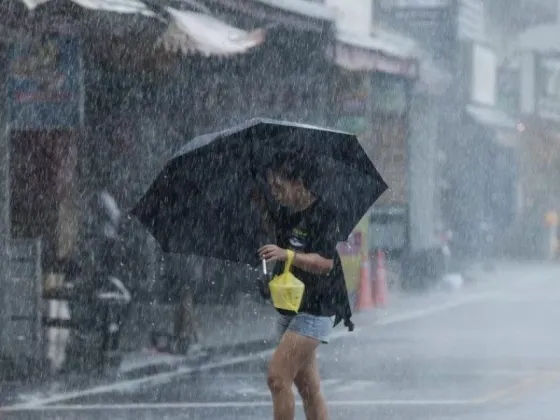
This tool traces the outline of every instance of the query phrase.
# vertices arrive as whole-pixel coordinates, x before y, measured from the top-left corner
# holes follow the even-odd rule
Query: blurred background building
[[[340,246],[350,290],[357,284],[360,256],[383,249],[400,274],[401,286],[442,274],[440,246],[452,236],[452,259],[459,262],[502,257],[548,258],[556,224],[552,215],[559,207],[560,78],[558,2],[554,0],[225,0],[112,2],[69,0],[5,0],[0,3],[1,104],[0,181],[0,251],[5,269],[0,282],[0,329],[5,343],[16,328],[2,328],[14,317],[4,309],[19,286],[10,270],[10,244],[15,240],[42,243],[39,257],[31,260],[30,280],[48,288],[60,272],[60,260],[86,260],[93,251],[86,239],[90,197],[100,190],[108,190],[125,211],[139,196],[168,157],[190,138],[256,116],[290,119],[357,132],[366,150],[391,187],[359,225],[349,242]],[[123,241],[126,284],[139,296],[165,302],[164,272],[194,284],[195,300],[222,303],[247,287],[247,268],[226,269],[221,262],[178,257],[179,261],[168,264],[151,239],[130,219],[124,221]],[[28,298],[38,305],[37,294],[29,292]]]

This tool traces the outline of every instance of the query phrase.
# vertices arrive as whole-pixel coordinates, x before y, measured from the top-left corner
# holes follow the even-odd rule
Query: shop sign
[[[549,121],[560,122],[560,55],[540,55],[533,52],[526,52],[521,58],[520,97],[520,110],[523,114],[536,116]]]
[[[551,120],[560,121],[560,57],[540,57],[536,62],[538,66],[536,78],[536,107],[538,115],[542,118]]]
[[[495,52],[489,47],[479,44],[471,44],[470,56],[466,61],[470,67],[470,85],[469,94],[470,92],[469,102],[475,104],[490,107],[496,106],[497,92],[497,57]]]
[[[396,30],[411,35],[421,43],[429,45],[431,50],[435,52],[438,59],[449,59],[454,48],[453,25],[454,19],[452,19],[454,8],[451,0],[374,0],[374,6],[373,10],[375,22],[389,22]]]
[[[83,124],[83,109],[84,93],[82,60],[80,54],[80,44],[78,39],[69,35],[49,34],[38,38],[28,39],[13,44],[10,48],[8,58],[8,68],[7,87],[11,124],[12,128],[22,130],[54,129],[63,128],[75,128]]]
[[[369,249],[381,249],[393,251],[403,251],[408,245],[408,217],[407,208],[403,205],[395,205],[397,206],[379,207],[375,207],[371,213],[370,218]]]
[[[391,22],[400,29],[413,35],[420,36],[422,40],[431,39],[440,32],[444,28],[444,24],[447,19],[448,13],[451,7],[451,2],[448,0],[375,0],[374,14],[378,19],[385,19]]]
[[[408,87],[409,81],[401,77],[385,74],[375,74],[372,78],[372,108],[374,112],[378,112],[384,114],[403,115],[407,110],[408,106]]]
[[[367,104],[369,93],[365,90],[361,92],[349,93],[340,95],[341,114],[349,116],[366,115],[367,110],[368,108]]]
[[[368,121],[367,117],[369,108],[368,103],[370,99],[368,84],[370,77],[362,74],[346,74],[346,77],[340,87],[337,97],[337,103],[339,107],[337,123],[335,128],[362,136],[368,130]]]
[[[456,0],[457,8],[456,15],[457,27],[456,32],[459,41],[481,41],[487,39],[485,25],[486,21],[484,0]]]

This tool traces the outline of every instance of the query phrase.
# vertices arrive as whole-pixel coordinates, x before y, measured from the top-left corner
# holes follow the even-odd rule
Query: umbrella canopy
[[[251,192],[256,186],[266,193],[267,188],[265,180],[266,169],[277,156],[287,153],[297,157],[297,165],[313,165],[317,168],[311,180],[309,187],[329,213],[337,219],[339,241],[345,241],[354,227],[381,194],[386,190],[387,186],[360,145],[355,135],[296,123],[263,119],[254,119],[243,124],[221,132],[200,136],[191,141],[171,159],[139,202],[131,212],[145,225],[166,252],[193,254],[252,264],[258,263],[256,251],[268,239],[260,221],[260,214],[251,201]]]

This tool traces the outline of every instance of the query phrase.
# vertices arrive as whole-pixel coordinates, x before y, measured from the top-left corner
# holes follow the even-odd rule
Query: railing
[[[42,322],[43,307],[42,292],[41,246],[40,239],[12,239],[8,251],[9,262],[7,271],[6,282],[3,286],[0,300],[4,314],[5,325],[0,325],[0,350],[2,355],[17,359],[26,358],[33,358],[44,352],[44,338]]]

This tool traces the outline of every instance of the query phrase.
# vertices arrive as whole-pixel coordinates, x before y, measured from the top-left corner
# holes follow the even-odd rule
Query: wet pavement
[[[455,293],[439,293],[409,299],[404,310],[366,313],[356,317],[358,331],[348,334],[339,329],[332,343],[321,348],[320,355],[324,391],[330,404],[331,419],[359,419],[472,420],[477,419],[508,420],[524,419],[557,420],[560,409],[560,338],[557,327],[560,320],[560,267],[514,266],[471,287]],[[175,371],[138,379],[95,385],[79,389],[53,390],[14,401],[1,410],[2,419],[179,419],[237,419],[258,420],[271,418],[271,405],[265,381],[265,365],[270,351],[213,360],[195,368],[184,366]],[[300,406],[297,419],[303,418]]]

